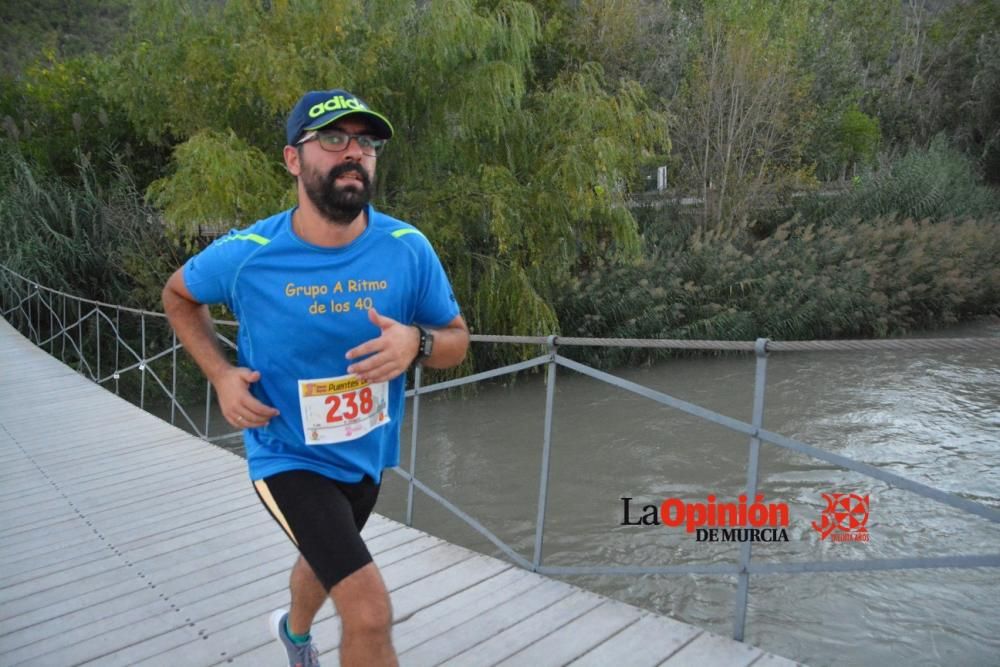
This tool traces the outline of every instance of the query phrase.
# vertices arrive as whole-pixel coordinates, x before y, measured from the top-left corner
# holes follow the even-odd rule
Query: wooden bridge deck
[[[123,665],[284,665],[283,650],[270,638],[265,621],[271,610],[287,605],[286,581],[294,550],[255,498],[242,458],[197,439],[100,388],[34,346],[0,318],[0,564],[0,666]],[[391,591],[395,615],[394,640],[402,665],[753,665],[757,667],[794,664],[760,650],[521,569],[494,558],[481,555],[376,515],[363,532]],[[336,665],[339,624],[327,604],[314,629],[324,665]]]

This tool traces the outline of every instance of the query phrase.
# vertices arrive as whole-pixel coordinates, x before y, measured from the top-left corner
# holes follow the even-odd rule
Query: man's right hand
[[[260,380],[260,373],[249,368],[231,366],[220,348],[208,307],[197,301],[188,289],[183,279],[183,268],[179,268],[171,275],[164,287],[162,295],[165,313],[177,336],[215,388],[224,418],[236,429],[257,428],[267,425],[270,419],[278,415],[278,410],[264,404],[253,397],[249,390],[250,385]]]
[[[260,380],[260,372],[243,367],[235,367],[231,366],[220,373],[212,382],[218,396],[218,400],[223,416],[236,429],[256,428],[267,426],[270,419],[278,415],[278,410],[262,403],[253,396],[249,389],[250,385]]]

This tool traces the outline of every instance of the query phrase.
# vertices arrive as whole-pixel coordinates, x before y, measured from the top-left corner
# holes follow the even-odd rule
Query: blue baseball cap
[[[287,145],[294,145],[305,132],[321,128],[347,116],[361,117],[371,125],[373,135],[381,139],[390,139],[393,135],[393,128],[386,117],[370,109],[364,101],[351,93],[340,89],[327,91],[309,91],[298,101],[288,117],[286,128]]]

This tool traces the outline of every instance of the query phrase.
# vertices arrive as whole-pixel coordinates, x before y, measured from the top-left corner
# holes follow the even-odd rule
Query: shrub
[[[865,178],[861,178],[855,188],[847,194],[831,199],[809,201],[802,208],[803,215],[812,221],[829,220],[842,223],[852,218],[871,219],[882,216],[896,215],[900,218],[928,219],[935,221],[968,217],[979,218],[1000,212],[1000,195],[992,188],[982,185],[978,167],[972,159],[951,147],[940,135],[925,149],[913,149],[891,164]]]
[[[931,328],[976,315],[999,311],[1000,297],[1000,217],[995,215],[977,220],[931,222],[887,217],[818,225],[796,218],[778,227],[774,235],[758,243],[719,234],[693,234],[684,245],[634,264],[601,267],[579,276],[557,305],[563,334],[579,336],[749,340],[762,336],[778,340],[898,335],[917,329]],[[602,352],[600,361],[609,364],[649,359],[651,354],[640,351]]]
[[[165,279],[182,261],[180,250],[165,237],[160,219],[144,202],[127,168],[119,162],[114,163],[114,178],[108,186],[98,183],[90,159],[77,152],[77,184],[72,185],[46,173],[30,162],[9,142],[0,141],[0,222],[4,232],[0,237],[0,262],[19,273],[50,287],[88,298],[148,309],[159,309],[159,293]]]

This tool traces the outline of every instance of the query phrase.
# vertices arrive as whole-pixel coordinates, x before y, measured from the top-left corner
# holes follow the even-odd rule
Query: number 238
[[[325,399],[325,403],[332,404],[326,418],[327,423],[334,423],[342,421],[355,419],[360,415],[366,415],[371,413],[374,407],[372,392],[369,387],[365,387],[359,392],[347,392],[343,394],[332,394]],[[346,408],[341,412],[341,407]]]

